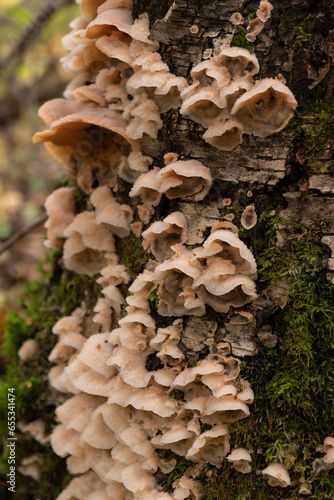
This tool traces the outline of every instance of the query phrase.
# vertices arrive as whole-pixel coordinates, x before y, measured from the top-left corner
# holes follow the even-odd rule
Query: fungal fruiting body
[[[182,212],[174,210],[162,220],[148,224],[161,200],[202,202],[209,191],[213,181],[209,166],[194,158],[181,158],[174,152],[165,152],[163,166],[141,152],[141,138],[156,138],[163,124],[161,114],[173,108],[207,128],[203,138],[214,147],[228,151],[240,144],[244,133],[264,137],[282,129],[288,122],[296,105],[293,95],[282,83],[273,79],[254,82],[259,66],[256,56],[242,49],[228,47],[197,65],[191,70],[192,84],[172,74],[157,52],[158,44],[149,39],[148,17],[143,15],[133,22],[130,0],[82,0],[81,16],[72,23],[73,30],[63,41],[70,54],[63,59],[64,65],[76,74],[66,91],[64,99],[56,99],[42,106],[40,115],[50,129],[35,135],[34,142],[43,142],[56,160],[72,175],[89,198],[83,210],[77,213],[73,188],[60,188],[48,198],[47,246],[63,250],[63,266],[69,270],[95,278],[102,288],[88,329],[85,304],[57,322],[52,331],[59,339],[48,358],[54,364],[49,373],[50,386],[71,397],[56,409],[57,424],[51,435],[51,444],[56,454],[66,458],[70,474],[77,475],[59,496],[58,500],[98,498],[105,500],[157,500],[199,498],[202,489],[192,468],[174,483],[172,496],[156,487],[154,475],[159,470],[170,473],[178,461],[165,461],[157,450],[167,450],[194,463],[218,466],[226,455],[237,471],[249,473],[251,457],[245,449],[230,451],[228,424],[247,417],[254,395],[248,383],[241,378],[239,360],[231,355],[230,344],[211,339],[201,360],[193,366],[187,366],[182,340],[187,322],[205,315],[208,305],[220,315],[250,303],[256,298],[256,264],[253,254],[239,238],[237,227],[229,221],[219,222],[197,248],[187,248],[188,234],[187,220]],[[130,284],[130,276],[116,253],[117,243],[131,234],[142,238],[142,245],[153,257]],[[132,184],[127,204],[117,201],[119,179]],[[256,222],[255,206],[248,206],[243,214],[242,225],[249,230]],[[156,300],[156,315],[172,318],[168,325],[157,327],[151,309],[151,300]],[[253,320],[252,314],[244,310],[240,315],[244,324]],[[136,207],[137,196],[143,204]],[[27,348],[20,353],[23,360]]]

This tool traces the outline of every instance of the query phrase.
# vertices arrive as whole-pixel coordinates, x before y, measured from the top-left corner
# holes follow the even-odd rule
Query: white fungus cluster
[[[58,363],[50,372],[50,382],[57,390],[75,395],[55,410],[59,424],[51,434],[51,445],[57,454],[67,458],[68,471],[73,475],[81,474],[80,483],[78,477],[59,495],[59,500],[89,498],[77,491],[85,491],[86,485],[93,482],[92,491],[97,491],[106,499],[165,499],[200,498],[200,485],[189,476],[184,476],[174,484],[173,496],[157,490],[153,474],[159,469],[166,474],[176,466],[176,461],[167,464],[155,451],[163,448],[199,464],[210,463],[217,467],[230,450],[227,424],[249,416],[248,404],[253,402],[253,393],[248,383],[240,378],[239,361],[229,355],[229,344],[223,343],[210,347],[210,354],[194,367],[186,367],[183,351],[178,347],[182,334],[182,318],[176,319],[171,326],[156,329],[146,297],[154,285],[154,273],[149,268],[132,283],[129,289],[133,294],[127,300],[127,315],[118,321],[118,327],[109,332],[94,334],[83,342],[82,327],[83,309],[77,309],[72,316],[60,319],[52,331],[61,336],[49,358]],[[155,370],[147,370],[148,359],[153,355],[159,358],[161,367]],[[205,423],[209,429],[200,430]]]
[[[253,77],[259,72],[259,64],[255,55],[250,53],[245,49],[234,47],[226,47],[215,56],[196,65],[191,71],[193,83],[181,92],[183,102],[180,113],[201,124],[207,129],[203,136],[208,143],[217,148],[228,152],[242,142],[242,134],[248,134],[261,137],[266,137],[283,129],[292,117],[297,103],[291,91],[279,80],[271,78],[266,78],[255,82]]]
[[[236,226],[228,222],[219,223],[201,246],[187,250],[188,227],[184,215],[177,211],[152,224],[142,234],[143,247],[155,257],[130,285],[125,300],[120,289],[129,283],[130,277],[116,254],[115,240],[141,233],[142,223],[133,221],[133,208],[117,201],[112,191],[118,191],[117,176],[133,185],[129,197],[140,196],[143,204],[137,206],[139,218],[147,224],[162,198],[202,201],[212,185],[211,169],[194,159],[181,159],[174,153],[166,153],[163,167],[152,165],[152,158],[142,155],[139,142],[144,135],[155,138],[162,127],[161,114],[173,108],[207,128],[204,139],[215,147],[229,151],[240,143],[243,132],[264,137],[282,129],[291,118],[296,102],[289,89],[277,80],[269,79],[254,83],[253,77],[259,70],[257,58],[242,49],[228,48],[192,69],[192,85],[171,73],[157,52],[158,45],[149,39],[148,19],[145,14],[133,22],[131,0],[81,0],[81,17],[72,22],[72,31],[63,42],[70,53],[63,60],[64,65],[76,74],[62,98],[43,104],[39,114],[50,129],[35,135],[34,142],[43,142],[55,159],[75,177],[79,185],[90,197],[85,210],[77,214],[74,188],[60,188],[49,197],[45,205],[48,213],[46,246],[63,251],[63,265],[71,271],[97,278],[102,290],[94,308],[93,322],[100,326],[100,334],[85,327],[86,310],[84,304],[55,324],[52,331],[59,338],[48,359],[54,363],[49,375],[50,386],[70,397],[55,411],[59,425],[52,431],[51,444],[58,456],[66,457],[69,474],[77,475],[59,496],[57,500],[175,500],[200,498],[202,488],[196,480],[196,468],[190,469],[172,485],[173,494],[160,491],[153,476],[157,471],[169,474],[178,462],[161,458],[157,450],[168,450],[200,466],[206,463],[218,466],[225,457],[242,473],[250,472],[251,455],[244,449],[230,450],[228,425],[247,416],[254,396],[249,384],[240,377],[239,360],[231,356],[229,343],[208,340],[208,354],[194,366],[188,366],[182,340],[184,316],[204,316],[207,304],[220,314],[255,300],[256,263],[251,252],[238,236]],[[153,295],[158,301],[158,315],[175,317],[172,325],[157,328],[151,313],[150,299]],[[242,225],[249,230],[256,222],[255,208],[249,205],[243,214]]]
[[[324,455],[322,458],[315,459],[312,465],[313,471],[317,473],[322,471],[327,470],[334,469],[334,437],[326,437],[323,445],[321,449]]]
[[[166,474],[175,468],[176,460],[166,462],[158,456],[157,449],[167,449],[195,463],[218,466],[230,450],[227,425],[250,415],[248,406],[253,400],[253,393],[248,383],[240,378],[239,360],[230,356],[230,344],[210,342],[210,353],[194,367],[188,367],[181,346],[184,315],[202,316],[205,312],[205,303],[221,313],[242,305],[256,297],[255,287],[256,265],[253,255],[228,224],[218,228],[195,250],[186,250],[188,232],[186,220],[181,212],[173,212],[163,220],[154,223],[143,232],[143,247],[151,251],[156,260],[149,261],[145,269],[130,285],[126,304],[118,286],[129,282],[130,277],[114,252],[114,239],[129,236],[132,210],[116,201],[109,186],[95,188],[90,197],[91,209],[71,216],[58,232],[57,248],[63,245],[65,267],[88,275],[99,274],[97,281],[102,287],[102,294],[95,307],[93,321],[100,325],[101,333],[88,334],[84,325],[86,311],[84,306],[75,310],[72,315],[61,319],[53,326],[53,333],[60,338],[48,357],[55,365],[49,372],[50,385],[59,391],[73,396],[56,410],[58,424],[51,436],[51,444],[56,454],[67,458],[68,471],[73,475],[82,474],[80,478],[75,478],[61,494],[58,500],[89,498],[88,493],[106,499],[166,499],[199,498],[202,489],[190,471],[173,484],[173,496],[158,490],[153,475],[159,469]],[[170,154],[169,188],[180,186],[179,196],[184,198],[188,181],[192,188],[200,182],[201,188],[207,190],[208,168],[198,164],[202,177],[181,175],[174,165],[184,163]],[[151,314],[149,297],[155,290],[159,299],[159,314],[179,317],[169,327],[157,328]],[[57,211],[50,209],[51,202],[65,195],[73,202],[74,190],[61,188],[59,195],[56,191],[48,200],[48,227],[57,227]],[[75,234],[86,249],[68,257],[67,248]],[[249,473],[250,467],[234,461],[235,450],[229,458],[237,469]],[[157,369],[148,369],[152,355],[157,361]],[[125,303],[126,316],[121,317],[121,307]],[[97,247],[97,242],[106,241],[111,244]],[[206,424],[207,430],[200,430]]]

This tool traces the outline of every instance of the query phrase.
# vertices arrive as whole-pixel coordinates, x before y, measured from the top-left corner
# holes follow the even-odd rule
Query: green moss
[[[133,279],[144,269],[145,265],[149,258],[148,252],[145,252],[142,246],[141,238],[137,238],[132,232],[130,235],[124,238],[116,238],[116,252],[119,257],[119,262],[125,266],[128,272]]]
[[[299,162],[303,165],[306,176],[318,173],[323,173],[325,169],[321,159],[325,147],[333,133],[334,129],[334,103],[328,104],[320,101],[311,109],[306,109],[301,105],[286,130],[292,138],[289,144],[290,151],[293,155],[297,155]]]
[[[179,400],[184,401],[184,393],[180,390],[176,389],[172,389],[172,390],[168,395],[169,398],[175,400]]]
[[[247,30],[242,26],[238,26],[238,30],[234,36],[232,40],[231,45],[232,46],[240,47],[245,49],[252,53],[254,52],[254,47],[246,38]]]
[[[60,317],[71,314],[84,301],[89,312],[93,308],[100,293],[101,286],[97,285],[94,279],[72,273],[61,268],[58,261],[60,256],[56,253],[50,252],[47,272],[43,270],[45,266],[41,266],[42,274],[40,281],[31,281],[26,285],[19,312],[11,312],[7,315],[3,342],[1,346],[1,353],[7,360],[5,377],[0,381],[0,432],[5,438],[8,434],[7,423],[7,406],[8,388],[15,388],[15,403],[16,421],[23,420],[28,422],[40,417],[44,420],[46,432],[50,431],[55,424],[54,417],[54,406],[50,401],[50,390],[48,385],[47,374],[51,366],[48,360],[48,356],[56,341],[56,336],[52,334],[52,327]],[[38,443],[31,441],[27,444],[24,437],[18,433],[17,450],[18,463],[24,456],[37,452],[43,453],[44,458],[50,455],[48,459],[43,466],[41,482],[35,488],[36,497],[46,500],[56,497],[63,487],[63,482],[67,476],[65,462],[43,447],[38,451]],[[24,341],[32,337],[37,343],[37,351],[30,361],[23,363],[18,359],[17,351]],[[30,498],[28,490],[24,488],[25,480],[18,474],[17,481],[18,492],[22,486],[21,498]],[[0,471],[4,481],[8,468],[6,455],[0,458]]]
[[[252,452],[252,473],[241,475],[225,459],[220,468],[204,467],[199,477],[203,485],[203,494],[200,500],[274,499],[279,498],[299,499],[300,480],[307,482],[312,492],[308,499],[334,498],[334,471],[324,471],[316,475],[312,469],[313,459],[323,456],[317,450],[327,436],[333,434],[334,408],[334,383],[332,372],[334,357],[334,304],[333,287],[326,277],[322,265],[325,250],[320,241],[326,225],[320,219],[308,227],[300,223],[289,223],[277,214],[269,204],[266,210],[260,215],[257,225],[250,231],[241,231],[242,237],[253,249],[258,265],[258,277],[257,284],[260,295],[267,297],[273,280],[286,279],[290,287],[287,297],[288,303],[282,311],[278,309],[268,321],[274,326],[274,332],[279,339],[276,347],[271,349],[258,343],[259,354],[240,369],[242,376],[250,382],[255,394],[255,401],[250,407],[250,416],[229,426],[231,448],[244,447]],[[288,468],[292,483],[288,489],[270,488],[267,478],[255,471],[261,471],[271,462],[278,462]],[[237,225],[245,205],[249,203],[245,189],[240,198],[240,206],[230,207]],[[283,246],[277,246],[277,230],[285,242]]]

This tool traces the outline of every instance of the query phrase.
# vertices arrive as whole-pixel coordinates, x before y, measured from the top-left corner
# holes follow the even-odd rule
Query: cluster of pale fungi
[[[201,494],[201,484],[195,479],[204,463],[218,466],[225,456],[238,472],[250,473],[252,459],[250,453],[241,447],[230,451],[228,424],[248,416],[254,395],[248,382],[241,378],[239,360],[231,356],[229,343],[208,341],[209,354],[194,366],[187,367],[184,354],[178,345],[182,337],[183,316],[204,316],[207,304],[219,313],[227,313],[231,307],[241,307],[255,299],[256,262],[251,252],[239,238],[237,227],[228,220],[217,224],[202,245],[190,250],[186,248],[188,233],[186,220],[182,212],[173,212],[162,221],[155,221],[142,233],[143,223],[148,224],[161,198],[202,201],[212,185],[211,170],[195,159],[183,160],[172,152],[165,155],[163,168],[152,166],[152,158],[142,155],[139,141],[144,135],[155,138],[162,127],[161,114],[173,108],[207,129],[203,137],[212,146],[228,152],[241,143],[243,133],[265,137],[284,128],[292,116],[296,102],[290,90],[277,79],[253,80],[259,69],[257,58],[244,49],[228,47],[191,70],[192,84],[172,74],[157,52],[158,44],[150,40],[147,15],[133,21],[131,0],[81,0],[81,17],[72,22],[73,31],[65,37],[64,44],[70,53],[62,63],[76,75],[65,92],[65,99],[55,99],[43,105],[39,114],[50,129],[35,135],[35,142],[43,142],[53,157],[75,177],[79,185],[90,197],[85,211],[76,214],[74,187],[59,188],[47,198],[47,247],[62,251],[64,268],[92,277],[98,274],[102,293],[95,306],[93,320],[102,332],[90,334],[85,327],[85,304],[57,322],[52,330],[59,340],[48,357],[54,364],[48,376],[52,388],[70,397],[56,409],[58,423],[50,437],[52,448],[60,457],[67,457],[68,472],[76,476],[59,496],[57,500],[131,500],[197,499]],[[129,237],[131,229],[153,257],[128,288],[130,294],[124,298],[118,286],[130,283],[130,276],[115,254],[115,238]],[[172,494],[160,491],[153,476],[157,472],[170,473],[178,462],[161,458],[156,450],[168,450],[193,462],[194,466],[173,484]],[[115,199],[118,177],[134,185],[129,197],[140,197],[142,202],[137,208],[140,221],[133,222],[133,209]],[[290,482],[287,472],[277,463],[263,470],[272,485],[287,486]],[[157,328],[151,314],[149,297],[153,292],[158,298],[158,314],[176,318],[170,326]],[[20,467],[23,472],[38,480],[39,456],[34,456]],[[248,230],[256,224],[256,209],[251,205],[244,210],[240,223]],[[20,425],[42,443],[48,442],[38,423]],[[36,348],[34,341],[27,341],[19,351],[23,361],[31,357]],[[147,369],[151,355],[159,361],[155,370]],[[259,12],[270,11],[269,2],[261,2]]]

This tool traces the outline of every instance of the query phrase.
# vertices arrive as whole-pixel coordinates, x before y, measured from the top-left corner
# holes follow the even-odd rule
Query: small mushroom
[[[241,221],[240,221],[243,227],[248,230],[253,228],[256,224],[257,220],[257,216],[254,205],[248,205],[244,210],[241,217]]]
[[[269,1],[265,0],[261,0],[259,8],[256,12],[257,17],[264,23],[271,17],[271,11],[273,8],[272,4]]]
[[[238,471],[245,474],[246,473],[250,473],[252,469],[251,468],[250,462],[252,461],[250,453],[246,450],[241,448],[236,448],[226,457],[229,461],[233,463],[233,467]]]
[[[276,486],[285,487],[289,486],[291,482],[290,479],[289,475],[287,471],[282,465],[276,463],[270,465],[262,471],[262,475],[267,475],[269,479],[269,482],[268,480],[270,486]]]
[[[285,127],[293,116],[293,112],[297,105],[297,102],[289,88],[277,80],[268,78],[258,81],[250,91],[246,92],[240,97],[236,101],[231,111],[232,116],[236,118],[243,124],[246,133],[261,137],[265,137],[281,130]]]

